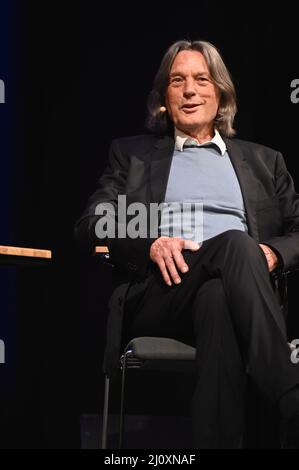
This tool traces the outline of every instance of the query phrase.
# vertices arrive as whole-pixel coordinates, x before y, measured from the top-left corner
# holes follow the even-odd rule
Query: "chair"
[[[182,342],[171,338],[157,337],[137,337],[130,340],[124,349],[123,353],[120,358],[120,369],[122,373],[121,386],[120,411],[119,426],[119,440],[118,445],[121,450],[123,444],[124,424],[125,410],[124,412],[125,393],[126,375],[127,369],[138,369],[161,368],[162,363],[167,370],[174,362],[180,367],[186,368],[187,364],[191,365],[195,363],[196,352],[195,348]],[[285,317],[287,318],[288,306],[287,278],[289,271],[287,272],[279,272],[272,275],[272,283],[276,293]],[[110,378],[106,375],[105,380],[104,403],[101,448],[106,449],[107,447],[109,406]],[[107,247],[96,247],[95,252],[104,262],[109,264],[109,251]]]
[[[124,412],[126,373],[128,369],[144,369],[155,368],[158,363],[160,369],[163,362],[167,370],[170,361],[185,366],[186,362],[195,362],[196,348],[176,340],[170,338],[156,337],[138,337],[129,341],[120,359],[120,367],[122,374],[120,408],[119,429],[119,448],[122,448],[123,443],[124,425]],[[109,399],[109,391],[110,379],[106,375],[105,380],[105,390],[103,420],[102,443],[103,450],[107,448],[108,415]]]

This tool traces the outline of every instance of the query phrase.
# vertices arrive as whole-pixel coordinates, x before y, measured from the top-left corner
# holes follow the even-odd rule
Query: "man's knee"
[[[229,230],[223,233],[223,239],[226,247],[233,251],[237,253],[239,258],[247,261],[267,263],[264,255],[258,243],[246,232],[235,230]]]
[[[235,244],[243,246],[244,245],[252,244],[253,241],[256,245],[256,243],[252,237],[246,232],[239,230],[235,229],[231,229],[226,231],[221,234],[221,237],[228,242],[231,242]]]

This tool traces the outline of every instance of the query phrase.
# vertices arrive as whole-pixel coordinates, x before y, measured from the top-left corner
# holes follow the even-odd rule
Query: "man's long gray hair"
[[[157,133],[164,134],[170,131],[174,127],[170,119],[167,112],[161,112],[160,107],[165,105],[165,96],[169,81],[169,76],[171,68],[175,58],[180,51],[198,51],[202,53],[207,63],[211,78],[218,89],[220,93],[220,99],[218,111],[214,121],[214,125],[223,136],[229,137],[234,135],[233,122],[237,110],[235,89],[229,72],[225,65],[221,56],[215,46],[208,42],[204,41],[192,41],[182,40],[174,43],[166,52],[154,80],[154,86],[148,97],[148,114],[146,124],[147,128]]]

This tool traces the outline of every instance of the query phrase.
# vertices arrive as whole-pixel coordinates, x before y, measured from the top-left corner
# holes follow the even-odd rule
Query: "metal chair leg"
[[[104,405],[103,415],[102,434],[102,444],[101,448],[106,450],[107,446],[107,442],[108,424],[109,401],[109,392],[110,380],[108,376],[106,376],[105,379],[105,384]]]
[[[126,351],[122,358],[122,376],[121,391],[120,412],[119,434],[119,449],[121,449],[123,445],[124,425],[124,409],[125,389],[125,383],[127,364],[127,355],[131,353],[131,351]]]

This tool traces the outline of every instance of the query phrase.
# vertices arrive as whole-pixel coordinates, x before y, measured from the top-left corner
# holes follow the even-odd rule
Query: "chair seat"
[[[196,354],[196,348],[171,338],[157,337],[138,337],[130,340],[125,350],[126,352],[131,351],[133,356],[141,360],[167,360],[190,361],[194,361]]]

